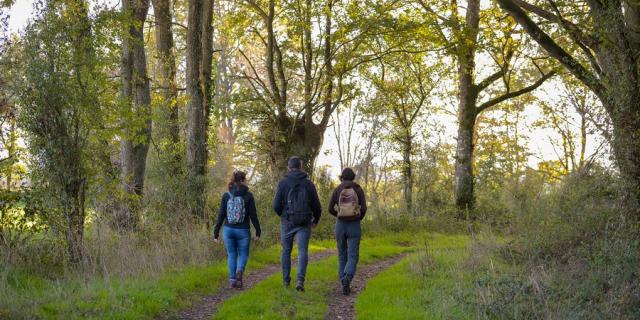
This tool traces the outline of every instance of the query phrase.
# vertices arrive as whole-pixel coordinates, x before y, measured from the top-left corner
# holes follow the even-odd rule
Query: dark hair
[[[234,186],[238,186],[243,182],[246,180],[246,172],[242,171],[234,171],[232,175],[231,176],[230,180],[228,183],[228,187],[231,188]]]
[[[293,156],[289,158],[287,164],[288,162],[288,168],[293,169],[301,169],[302,167],[302,159],[297,156]]]
[[[352,168],[344,168],[340,176],[338,177],[342,180],[352,181],[355,179],[356,175]]]

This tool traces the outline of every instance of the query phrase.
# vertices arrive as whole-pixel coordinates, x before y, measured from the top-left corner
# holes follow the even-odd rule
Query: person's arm
[[[227,207],[226,204],[229,196],[226,192],[222,197],[221,204],[219,210],[219,211],[214,229],[214,239],[218,239],[219,237],[219,232],[227,213],[226,211]]]
[[[364,191],[359,185],[357,189],[356,189],[360,206],[360,219],[361,221],[364,217],[367,211],[367,205]]]
[[[259,220],[257,215],[257,211],[255,201],[253,195],[250,195],[248,210],[249,210],[249,216],[253,225],[255,229],[255,234],[258,239],[261,235],[261,230]]]
[[[337,205],[339,195],[339,191],[340,187],[337,187],[332,194],[332,195],[330,199],[328,210],[331,215],[336,216],[337,216],[337,210],[335,209],[336,203]]]
[[[322,210],[321,204],[317,192],[315,185],[310,181],[309,180],[310,202],[310,206],[312,210],[313,214],[313,224],[317,224],[321,216]]]
[[[281,216],[284,209],[284,181],[280,181],[280,182],[278,186],[277,191],[272,203],[273,210],[275,211],[278,216]]]

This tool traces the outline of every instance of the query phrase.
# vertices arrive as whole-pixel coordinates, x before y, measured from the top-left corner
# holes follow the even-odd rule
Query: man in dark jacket
[[[296,290],[300,291],[304,291],[304,283],[308,260],[308,248],[311,232],[311,228],[316,226],[321,216],[321,206],[315,185],[308,178],[308,174],[302,170],[302,162],[300,158],[293,156],[288,161],[288,172],[283,179],[279,182],[276,194],[273,201],[273,209],[281,218],[281,239],[282,249],[281,262],[284,286],[289,286],[290,282],[291,260],[291,255],[294,237],[296,238],[298,247],[298,264]],[[297,203],[293,197],[297,199],[304,199],[304,204]],[[309,216],[301,220],[299,212]],[[294,206],[297,208],[293,213]]]
[[[364,191],[358,184],[354,182],[355,174],[351,168],[345,168],[340,176],[341,183],[334,191],[330,200],[329,207],[330,214],[337,217],[335,229],[335,233],[339,255],[339,265],[338,274],[343,290],[343,294],[347,295],[351,292],[350,284],[355,274],[359,256],[359,247],[361,236],[361,229],[360,222],[365,216],[367,209],[366,201]],[[339,216],[337,206],[339,206],[341,192],[352,187],[357,197],[360,213],[354,217],[344,218]]]

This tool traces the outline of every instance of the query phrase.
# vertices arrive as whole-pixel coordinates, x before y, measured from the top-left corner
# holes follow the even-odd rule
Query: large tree
[[[481,0],[466,0],[464,17],[460,16],[457,1],[453,1],[434,10],[427,1],[419,0],[419,3],[425,11],[431,14],[436,30],[445,44],[452,44],[447,51],[457,60],[458,102],[458,124],[455,173],[455,203],[458,208],[458,217],[462,218],[466,210],[473,208],[475,200],[474,191],[473,156],[477,119],[481,113],[494,107],[503,102],[531,92],[552,76],[554,72],[544,73],[541,69],[539,78],[532,83],[517,89],[513,88],[518,82],[513,75],[517,72],[513,59],[518,43],[512,38],[513,26],[502,24],[492,8],[484,11],[485,18],[481,19]],[[486,54],[494,60],[493,73],[478,81],[474,80],[480,75],[476,68],[476,61],[480,53]],[[494,26],[481,33],[481,21]],[[450,11],[449,17],[439,13]],[[502,80],[500,89],[498,80]]]
[[[168,154],[168,168],[171,174],[178,174],[181,170],[181,155],[179,146],[180,140],[180,132],[178,106],[178,91],[176,75],[176,54],[175,50],[174,37],[172,29],[173,22],[172,17],[172,0],[152,0],[154,15],[155,13],[155,36],[157,56],[156,63],[156,70],[159,92],[162,98],[161,107],[160,118],[157,124],[154,124],[154,130],[160,139],[161,151]]]
[[[246,63],[242,76],[253,90],[257,101],[256,116],[261,126],[260,137],[263,141],[263,152],[269,159],[274,178],[286,172],[286,159],[292,155],[299,155],[304,161],[305,169],[312,173],[332,112],[345,100],[349,90],[347,78],[352,70],[365,63],[374,60],[385,53],[374,51],[369,45],[378,34],[388,32],[393,10],[398,9],[402,4],[397,1],[386,1],[336,2],[332,0],[318,1],[265,1],[243,0],[251,20],[245,27],[250,31],[250,39],[259,49],[250,51],[246,47],[239,51]],[[346,14],[335,15],[335,11]]]
[[[598,97],[613,123],[612,147],[620,173],[624,180],[628,207],[636,219],[640,214],[640,63],[640,5],[637,1],[621,0],[590,0],[584,1],[585,6],[571,6],[552,0],[541,2],[514,0],[497,0],[500,5],[546,52],[560,63]],[[554,39],[551,35],[551,31],[563,31]],[[534,21],[527,12],[538,17],[538,21]],[[549,25],[547,31],[543,30],[543,25]]]
[[[187,178],[188,190],[191,198],[191,212],[202,219],[206,219],[205,202],[205,196],[208,155],[207,136],[211,103],[212,65],[213,48],[212,43],[212,34],[213,0],[188,0],[188,19],[186,69],[186,88],[189,101],[187,107],[186,148]]]
[[[145,48],[143,28],[146,20],[149,7],[149,0],[124,0],[122,8],[124,15],[126,31],[122,41],[122,68],[121,72],[122,86],[122,97],[126,109],[124,113],[124,128],[121,146],[122,188],[124,194],[123,205],[117,210],[114,223],[117,227],[130,229],[136,226],[136,220],[137,202],[143,193],[147,156],[151,137],[150,82],[147,73],[147,61]]]
[[[264,116],[262,135],[267,145],[265,152],[269,158],[274,176],[282,174],[286,169],[286,161],[289,156],[296,155],[302,157],[306,170],[311,172],[322,142],[324,133],[332,112],[336,105],[333,101],[333,65],[331,32],[333,1],[329,0],[325,4],[324,25],[320,38],[324,38],[324,50],[319,50],[322,41],[314,41],[311,36],[311,16],[324,10],[318,10],[318,4],[308,0],[298,2],[289,6],[282,4],[283,8],[277,8],[275,0],[269,0],[265,7],[253,0],[244,0],[245,4],[261,21],[264,31],[253,29],[256,36],[262,41],[264,56],[264,73],[258,71],[252,59],[243,50],[239,51],[246,59],[251,71],[245,72],[244,77],[254,89],[255,93],[264,104]],[[290,18],[292,32],[286,35],[287,41],[279,40],[284,37],[278,35],[276,10],[283,10]],[[292,67],[286,60],[286,55],[295,55],[298,65]],[[293,91],[302,91],[301,99],[292,100]],[[320,113],[320,120],[317,124],[313,118]],[[316,60],[316,53],[322,57],[320,61]],[[291,42],[300,44],[293,46]],[[292,105],[297,102],[297,107]]]

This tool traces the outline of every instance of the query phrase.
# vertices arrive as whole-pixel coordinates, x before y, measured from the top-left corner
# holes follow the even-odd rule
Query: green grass
[[[310,263],[307,270],[306,291],[302,293],[298,292],[293,288],[282,288],[281,273],[274,274],[253,288],[226,301],[213,319],[323,319],[328,307],[327,302],[327,295],[337,284],[337,258],[333,256],[324,260]],[[413,249],[412,247],[402,246],[416,241],[415,235],[406,233],[391,235],[386,235],[374,238],[366,238],[362,240],[360,254],[360,264],[367,264]],[[323,241],[335,246],[333,241]],[[292,278],[295,277],[295,267],[292,273]]]
[[[6,282],[11,285],[14,295],[11,299],[20,303],[20,307],[13,305],[4,310],[0,302],[0,318],[84,319],[150,319],[164,311],[170,312],[186,307],[199,296],[210,294],[226,283],[227,276],[226,259],[206,265],[190,266],[173,270],[159,276],[148,276],[142,275],[133,278],[119,279],[94,278],[87,281],[80,279],[71,279],[64,281],[56,281],[23,274],[12,274]],[[263,249],[253,249],[248,266],[249,272],[269,264],[278,263],[280,249],[278,245]],[[319,244],[313,244],[310,248],[310,252],[316,252],[327,248]]]
[[[465,297],[474,293],[473,273],[462,266],[469,254],[467,247],[470,241],[469,237],[458,235],[446,235],[434,234],[427,239],[426,248],[404,259],[398,264],[384,271],[369,281],[366,288],[358,297],[356,303],[356,314],[359,319],[466,319],[475,318],[473,311],[468,304]]]
[[[226,259],[221,259],[208,264],[177,268],[160,274],[143,274],[122,278],[93,277],[89,278],[71,277],[52,280],[17,271],[4,270],[0,271],[0,314],[0,319],[141,319],[151,319],[164,312],[172,313],[188,306],[200,296],[211,294],[227,282]],[[335,257],[309,265],[307,291],[300,302],[296,292],[281,290],[279,273],[271,277],[254,289],[232,299],[221,309],[221,314],[230,315],[240,308],[245,315],[255,309],[256,318],[288,318],[292,313],[301,318],[322,318],[326,310],[326,292],[336,284],[337,263]],[[408,246],[421,242],[424,237],[411,232],[380,234],[370,238],[365,235],[361,246],[361,263],[365,264],[410,249]],[[248,267],[249,272],[270,264],[278,263],[280,250],[279,244],[266,248],[253,247]],[[331,239],[312,241],[310,251],[315,252],[335,247],[335,241]],[[297,300],[295,310],[290,308]]]

